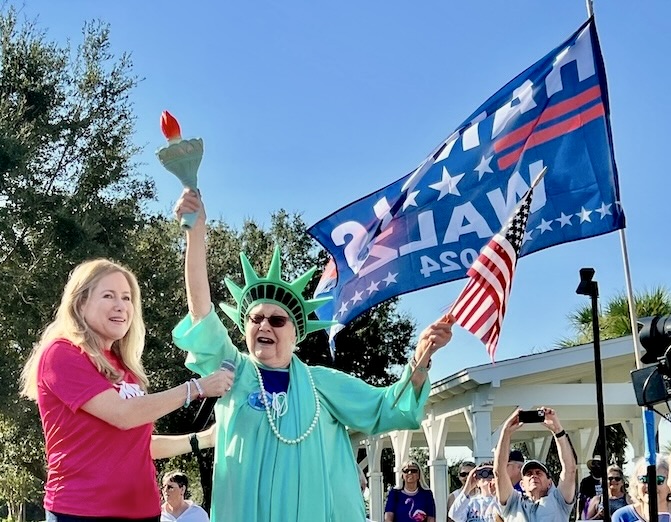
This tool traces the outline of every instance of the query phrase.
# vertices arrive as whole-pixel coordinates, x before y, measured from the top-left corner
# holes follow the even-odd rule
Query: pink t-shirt
[[[44,506],[48,511],[79,516],[133,518],[146,518],[160,515],[160,498],[154,465],[150,455],[150,447],[153,424],[148,424],[127,430],[121,430],[82,410],[81,406],[97,395],[111,388],[117,390],[123,399],[143,394],[134,375],[124,369],[125,375],[120,383],[112,384],[98,371],[87,355],[67,340],[59,339],[46,348],[40,360],[38,372],[38,405],[44,430],[48,472],[45,490]],[[123,370],[118,358],[109,351],[108,358],[117,369]]]

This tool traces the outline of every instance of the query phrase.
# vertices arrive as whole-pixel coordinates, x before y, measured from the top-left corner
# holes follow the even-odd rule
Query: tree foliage
[[[609,299],[599,314],[599,329],[601,341],[626,336],[632,332],[629,314],[629,305],[627,297],[623,291]],[[636,292],[634,298],[637,318],[657,315],[665,315],[671,313],[671,295],[666,287],[658,286],[649,291]],[[575,332],[574,336],[562,339],[558,342],[559,346],[566,347],[589,343],[593,342],[592,310],[591,305],[582,305],[568,315],[569,324]]]
[[[146,205],[154,196],[154,183],[141,174],[133,160],[139,149],[133,144],[134,120],[131,95],[138,81],[128,54],[112,55],[109,26],[96,22],[85,24],[79,47],[53,43],[31,22],[19,22],[16,10],[0,8],[0,296],[0,356],[4,362],[0,367],[0,476],[6,477],[0,485],[0,500],[14,509],[28,499],[38,502],[45,476],[43,438],[35,404],[18,397],[20,371],[43,327],[51,320],[70,269],[87,258],[106,257],[122,262],[136,273],[141,287],[147,335],[143,359],[153,390],[163,390],[193,377],[184,366],[184,354],[172,344],[170,331],[187,310],[183,279],[183,235],[173,217],[149,212]],[[238,230],[220,221],[211,222],[208,240],[210,278],[214,303],[231,300],[223,281],[225,277],[242,282],[239,252],[244,250],[258,271],[266,274],[274,243],[281,246],[284,277],[294,278],[312,266],[325,266],[326,255],[308,235],[301,217],[280,210],[272,214],[269,230],[249,219]],[[391,300],[360,317],[339,334],[335,362],[329,356],[325,333],[309,336],[296,353],[306,362],[333,366],[377,385],[392,383],[408,355],[415,324]],[[164,433],[190,433],[197,406],[177,411],[157,422],[157,431]],[[197,469],[195,461],[185,458],[158,463],[159,471],[183,466],[193,477]],[[245,347],[241,334],[224,318],[238,347]],[[309,295],[317,285],[317,276],[305,293]]]

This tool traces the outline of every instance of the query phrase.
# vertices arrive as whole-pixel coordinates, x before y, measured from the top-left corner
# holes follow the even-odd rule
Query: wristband
[[[560,438],[564,436],[566,436],[566,432],[563,428],[562,430],[554,434],[554,436],[556,439]]]
[[[189,435],[189,442],[191,446],[193,454],[194,453],[199,453],[200,451],[199,445],[196,432]]]
[[[186,385],[187,389],[186,394],[186,398],[183,406],[184,408],[188,408],[191,402],[191,383],[190,381],[186,381]]]
[[[202,387],[198,381],[197,379],[193,378],[189,380],[193,383],[198,392],[198,398],[201,399],[205,397],[205,395]]]

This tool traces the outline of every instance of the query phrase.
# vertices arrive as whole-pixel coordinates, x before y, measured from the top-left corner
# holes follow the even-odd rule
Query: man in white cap
[[[575,485],[576,475],[576,462],[573,450],[556,414],[552,408],[539,408],[544,414],[543,425],[553,433],[557,447],[561,468],[559,484],[555,487],[546,465],[536,460],[527,460],[522,468],[522,487],[525,495],[514,489],[507,468],[512,434],[523,425],[518,418],[520,410],[516,410],[504,423],[495,453],[494,468],[497,498],[501,506],[501,514],[505,522],[567,522],[575,503],[576,489]]]

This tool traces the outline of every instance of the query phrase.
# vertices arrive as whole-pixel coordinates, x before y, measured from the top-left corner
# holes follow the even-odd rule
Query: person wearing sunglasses
[[[451,507],[448,514],[450,519],[456,522],[495,522],[500,515],[499,507],[495,494],[495,487],[493,465],[489,462],[478,466],[470,471],[464,486]]]
[[[433,494],[425,482],[422,470],[417,461],[409,459],[402,464],[402,478],[400,487],[392,488],[389,492],[385,507],[384,522],[435,522],[435,503]]]
[[[647,475],[647,461],[643,458],[639,458],[634,461],[633,471],[629,479],[629,493],[632,503],[616,510],[611,517],[611,522],[649,522],[649,494],[650,486]],[[658,513],[669,512],[668,498],[671,491],[668,484],[669,466],[668,455],[657,455],[656,462],[656,489],[658,508]]]
[[[448,517],[448,522],[455,522],[449,518],[449,511],[457,496],[459,495],[463,488],[469,475],[470,471],[476,467],[476,463],[469,461],[465,461],[460,464],[457,477],[461,485],[459,488],[451,492],[448,497],[447,502]]]
[[[607,477],[609,488],[608,495],[608,502],[609,512],[612,518],[613,513],[618,509],[629,504],[625,487],[624,474],[621,468],[616,465],[610,465],[607,469]],[[604,512],[603,495],[596,495],[589,501],[586,514],[586,519],[595,520],[599,520],[603,519]]]
[[[161,522],[209,522],[209,518],[206,511],[200,506],[188,499],[189,495],[188,486],[188,477],[182,471],[172,471],[164,474],[161,489],[164,501],[161,507]]]
[[[217,421],[211,516],[213,520],[251,520],[267,522],[284,522],[291,520],[318,522],[364,522],[365,506],[358,485],[358,467],[353,454],[347,427],[368,434],[419,428],[430,389],[427,363],[423,362],[451,339],[452,316],[429,326],[420,334],[412,363],[406,366],[399,382],[389,387],[374,387],[357,378],[332,369],[304,364],[294,353],[298,344],[309,334],[333,325],[334,321],[319,321],[312,318],[312,312],[329,300],[304,298],[303,294],[315,268],[292,281],[282,279],[280,251],[276,246],[266,277],[258,275],[246,255],[240,254],[244,281],[235,282],[226,277],[225,282],[235,302],[219,304],[222,310],[244,335],[247,354],[237,349],[212,306],[207,271],[205,210],[196,191],[185,190],[175,206],[177,217],[189,212],[198,213],[196,224],[186,232],[185,274],[189,314],[172,330],[175,344],[187,352],[186,366],[200,375],[208,375],[226,361],[236,365],[235,380],[231,392],[217,402],[214,410]],[[411,365],[418,368],[411,378]],[[413,384],[400,393],[408,381]]]

